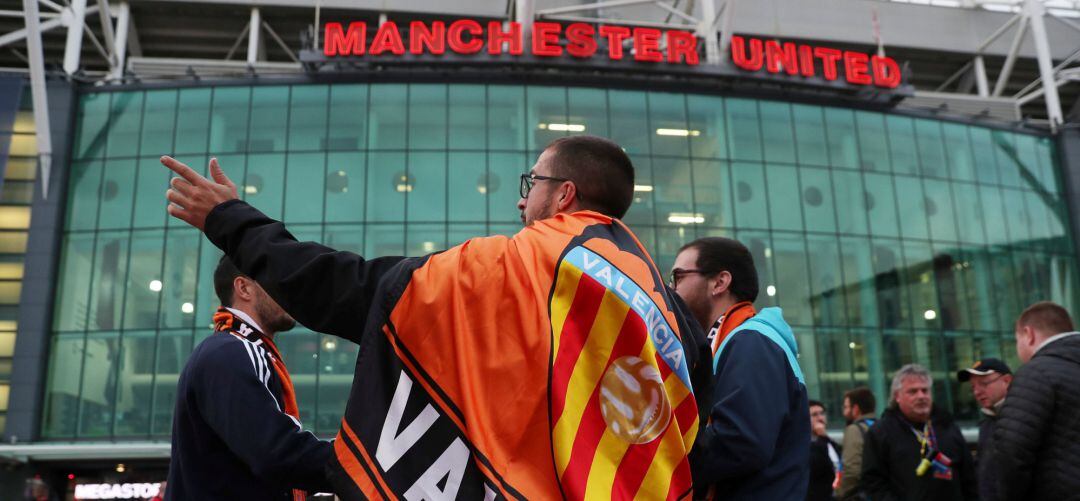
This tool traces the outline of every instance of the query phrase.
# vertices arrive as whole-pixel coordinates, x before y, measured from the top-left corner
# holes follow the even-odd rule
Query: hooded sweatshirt
[[[762,310],[728,334],[714,354],[714,383],[708,424],[699,438],[691,457],[697,494],[728,499],[801,499],[805,497],[809,479],[809,447],[810,425],[807,394],[802,371],[797,361],[798,348],[792,330],[783,318],[781,308],[771,307]]]

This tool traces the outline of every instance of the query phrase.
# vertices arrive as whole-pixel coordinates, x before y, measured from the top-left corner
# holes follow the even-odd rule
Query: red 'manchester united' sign
[[[821,74],[825,80],[834,81],[838,79],[838,66],[843,66],[845,80],[850,84],[859,85],[872,85],[885,88],[896,88],[901,82],[902,76],[899,66],[892,58],[824,47],[805,45],[797,45],[791,42],[782,43],[774,40],[764,40],[739,36],[733,36],[731,40],[731,54],[734,64],[739,68],[750,71],[759,71],[763,68],[770,73],[777,74],[783,72],[793,76],[815,77],[820,62]]]
[[[491,21],[484,25],[474,20],[462,19],[450,23],[414,21],[409,24],[407,35],[403,37],[396,22],[388,21],[379,25],[369,46],[366,46],[368,25],[364,22],[352,22],[346,27],[341,23],[329,23],[325,25],[323,54],[328,57],[370,55],[401,55],[444,54],[448,51],[459,54],[474,54],[486,50],[491,55],[508,54],[519,57],[527,48],[532,55],[542,57],[557,57],[566,54],[576,58],[592,58],[600,51],[599,39],[606,41],[606,55],[613,60],[631,59],[640,62],[698,65],[697,36],[688,31],[604,25],[597,27],[584,23],[561,24],[546,22],[535,22],[527,41],[520,23]],[[633,49],[632,54],[624,54],[624,41],[631,41]]]

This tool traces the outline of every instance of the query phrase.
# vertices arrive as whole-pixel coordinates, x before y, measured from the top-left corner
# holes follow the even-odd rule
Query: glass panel
[[[249,105],[251,98],[251,87],[220,87],[214,89],[212,113],[210,120],[210,148],[215,154],[244,152],[248,150],[248,141]],[[182,94],[180,110],[186,110]],[[178,151],[191,151],[196,152],[201,150],[181,150],[178,143]]]
[[[168,230],[167,243],[162,275],[160,326],[165,328],[192,327],[195,323],[196,315],[205,315],[209,312],[194,312],[196,278],[199,276],[198,261],[198,250],[203,238],[195,229],[184,229]]]
[[[877,295],[880,326],[887,328],[892,328],[911,325],[908,310],[909,304],[908,291],[903,285],[904,264],[899,242],[894,240],[874,239],[872,247],[875,278],[874,282]]]
[[[948,175],[952,178],[967,181],[974,181],[977,175],[966,126],[953,123],[941,123],[944,137],[945,152],[948,160]]]
[[[766,170],[769,191],[768,197],[769,207],[769,214],[772,228],[776,230],[803,231],[803,218],[802,207],[797,203],[800,197],[798,172],[795,167],[776,165],[767,165]]]
[[[488,86],[487,93],[487,120],[488,148],[494,150],[522,150],[526,149],[525,137],[526,131],[531,131],[535,124],[526,124],[524,91],[524,87],[512,86]]]
[[[688,129],[685,98],[680,94],[649,92],[647,96],[649,111],[649,122],[652,141],[651,147],[652,155],[689,156],[689,136],[694,133]]]
[[[718,222],[709,220],[706,216],[704,221],[695,218],[693,202],[693,191],[691,187],[693,184],[692,173],[689,160],[672,158],[660,158],[654,157],[653,162],[654,199],[657,213],[664,219],[672,223],[685,224],[705,224],[716,226]]]
[[[135,177],[137,160],[109,160],[104,174],[101,189],[101,203],[98,224],[98,229],[118,229],[131,227]],[[157,195],[161,196],[160,190]]]
[[[1001,184],[1005,187],[1018,188],[1022,186],[1020,170],[1020,164],[1017,162],[1015,140],[1015,135],[1011,133],[996,130],[990,132],[992,146],[1001,177]]]
[[[66,219],[66,229],[75,230],[94,229],[97,222],[98,204],[101,199],[100,194],[103,165],[101,161],[91,161],[89,162],[75,162],[71,164],[71,168],[68,191],[69,189],[68,213]]]
[[[290,87],[284,86],[252,87],[250,129],[247,147],[248,152],[269,152],[284,151],[286,146],[287,128],[289,119],[288,104],[290,100]]]
[[[801,105],[792,105],[799,162],[804,165],[814,165],[825,166],[829,164],[827,145],[825,136],[822,110],[819,106]]]
[[[831,171],[835,197],[835,208],[838,221],[838,232],[845,234],[851,234],[864,235],[869,233],[867,215],[868,214],[866,193],[863,188],[862,177],[858,172],[838,170]]]
[[[323,183],[328,179],[325,175],[326,169],[325,154],[321,153],[309,153],[291,154],[287,156],[285,187],[285,201],[284,222],[289,223],[318,223],[323,221],[323,199],[327,190]]]
[[[655,207],[655,184],[653,178],[653,171],[650,156],[640,156],[632,159],[635,170],[635,184],[648,191],[636,190],[634,201],[623,219],[634,231],[639,232],[646,231],[643,226],[655,224],[658,216]],[[666,221],[668,216],[662,215],[659,219]],[[699,184],[695,183],[695,194]],[[639,238],[647,238],[639,233]]]
[[[768,138],[768,146],[764,150],[764,157],[767,162],[779,162],[792,164],[796,163],[795,142],[792,136],[793,128],[791,108],[789,104],[770,101],[759,101],[759,108],[761,119],[761,126],[764,136]],[[770,179],[770,191],[774,188]]]
[[[758,121],[757,101],[745,99],[726,99],[725,107],[729,137],[727,142],[730,146],[731,158],[738,160],[753,160],[760,161],[762,157],[762,145],[761,130]]]
[[[288,150],[293,151],[306,151],[323,149],[327,147],[326,135],[328,116],[329,87],[324,85],[301,85],[291,87],[290,108],[288,112],[289,129],[288,136]]]
[[[841,272],[840,256],[835,237],[829,236],[807,235],[807,244],[811,293],[811,304],[814,315],[814,325],[842,326],[847,324],[844,300],[844,293],[842,287],[843,279]]]
[[[744,244],[751,253],[757,274],[760,288],[755,307],[759,308],[777,305],[776,296],[776,279],[773,269],[772,252],[769,233],[764,231],[740,231],[735,235],[723,230],[711,230],[707,234],[698,236],[718,236],[730,238],[734,236],[738,241]]]
[[[177,128],[177,104],[178,90],[154,90],[146,92],[144,110],[145,116],[150,118],[141,120],[141,133],[139,147],[140,154],[156,158],[161,155],[173,153],[174,133]],[[185,108],[184,113],[189,113]],[[165,170],[159,166],[159,170]]]
[[[52,341],[48,369],[48,381],[46,390],[42,423],[42,436],[49,438],[71,438],[75,435],[78,412],[85,342],[84,333],[75,334],[56,334]]]
[[[608,95],[608,101],[611,119],[611,139],[618,144],[634,159],[636,154],[649,154],[650,136],[655,131],[648,131],[648,122],[641,117],[648,117],[645,93],[633,91],[609,90]]]
[[[823,401],[827,407],[829,416],[833,421],[834,427],[842,421],[843,394],[854,386],[852,360],[851,337],[846,331],[837,329],[815,329],[817,369],[820,383],[817,397]]]
[[[408,140],[409,148],[413,150],[420,149],[446,149],[448,132],[447,127],[448,117],[447,94],[447,86],[439,84],[410,84],[409,91],[408,118],[409,122]]]
[[[933,266],[935,279],[940,301],[940,311],[935,312],[943,330],[972,329],[971,312],[965,300],[967,294],[963,277],[960,273],[963,268],[963,258],[951,247],[935,244],[934,249]]]
[[[113,94],[111,105],[111,111],[108,136],[108,142],[107,155],[111,157],[134,156],[138,154],[139,138],[142,118],[143,92],[118,92]]]
[[[83,159],[98,158],[104,155],[109,116],[111,93],[94,93],[84,95],[79,101],[79,122],[75,140],[74,159]]]
[[[119,347],[119,335],[115,332],[95,332],[87,334],[85,353],[86,360],[83,370],[82,382],[79,394],[79,421],[78,434],[79,438],[98,437],[106,437],[112,435],[112,429],[117,382],[117,374],[116,370]]]
[[[357,358],[358,346],[328,335],[321,335],[318,374],[317,408],[316,419],[312,424],[318,434],[334,434],[340,427],[341,416],[344,415],[346,404],[353,379],[353,372]]]
[[[126,282],[127,261],[129,232],[103,232],[98,235],[94,257],[88,324],[90,329],[112,330],[119,327],[122,313],[124,286]]]
[[[956,221],[953,209],[953,199],[948,182],[926,179],[923,183],[925,190],[925,203],[926,211],[929,216],[929,227],[932,238],[937,241],[957,241]],[[972,224],[966,221],[965,225]]]
[[[241,132],[246,134],[247,122],[246,102],[242,105],[235,102],[234,96],[222,96],[221,109],[218,102],[214,103],[215,115],[211,121],[211,89],[204,88],[180,89],[177,109],[183,111],[176,114],[175,153],[206,153],[209,138],[216,128],[219,135],[223,133],[222,127],[228,126],[222,117],[230,112],[238,114],[234,119],[243,121],[235,124]],[[220,153],[226,150],[214,148],[215,153]],[[215,144],[220,145],[221,137]]]
[[[887,136],[883,114],[861,111],[855,113],[860,156],[862,169],[870,171],[891,172],[891,166]]]
[[[688,125],[691,130],[697,130],[701,134],[690,136],[691,155],[695,157],[714,158],[729,158],[727,144],[727,137],[724,104],[722,98],[710,96],[687,95]]]
[[[841,237],[839,246],[841,269],[844,282],[843,288],[844,294],[843,303],[847,309],[847,316],[851,325],[857,325],[867,327],[877,327],[880,321],[878,314],[878,298],[875,293],[878,280],[870,240],[865,238]]]
[[[783,308],[785,318],[791,325],[813,325],[809,284],[809,275],[807,259],[806,240],[802,234],[776,232],[773,236],[773,247],[771,252],[766,252],[766,256],[773,255],[776,272],[776,294],[778,304]]]
[[[568,132],[582,132],[574,129],[583,124],[568,124],[566,102],[566,89],[561,87],[552,87],[530,86],[526,88],[526,102],[527,116],[526,121],[527,141],[527,150],[542,150],[553,140],[568,135]]]
[[[150,416],[152,409],[146,404],[152,400],[154,373],[156,335],[155,331],[130,331],[123,334],[118,358],[115,397],[116,402],[114,432],[118,436],[147,435],[150,431]]]
[[[567,89],[568,108],[569,112],[568,121],[571,123],[584,125],[584,133],[601,137],[609,137],[607,97],[605,90],[600,89],[580,88],[572,87]]]
[[[855,131],[854,117],[851,110],[836,108],[824,108],[826,127],[825,131],[828,137],[829,154],[830,164],[838,167],[859,168],[859,157]]]
[[[151,434],[158,437],[170,435],[176,391],[179,375],[184,367],[191,349],[192,341],[192,334],[190,330],[167,330],[160,332],[156,347],[153,386]]]
[[[284,196],[285,154],[259,154],[248,157],[241,197],[245,201],[254,206],[273,219],[282,219]]]
[[[987,238],[987,243],[992,245],[1005,244],[1010,242],[1008,229],[1004,212],[1004,201],[1000,189],[996,187],[980,186],[979,191],[982,204],[982,211],[985,216],[985,226]]]
[[[768,228],[768,212],[763,168],[762,164],[746,163],[733,163],[732,168],[732,173],[734,192],[736,224],[740,228]]]
[[[315,333],[303,328],[298,328],[292,331],[280,333],[274,337],[274,341],[277,345],[288,370],[295,389],[301,422],[306,430],[315,430],[315,404],[318,394],[316,385],[318,361],[318,339]]]
[[[836,217],[834,209],[834,200],[829,170],[810,168],[800,168],[801,198],[807,231],[836,232]]]
[[[381,153],[371,152],[369,156],[368,164],[371,169],[368,176],[366,220],[378,222],[393,221],[404,221],[405,195],[416,187],[419,181],[407,171],[404,153]]]
[[[960,241],[969,244],[986,244],[985,230],[986,220],[981,207],[978,190],[975,185],[964,183],[952,183],[952,193],[956,211]]]
[[[72,234],[65,237],[62,254],[54,317],[54,328],[61,331],[81,330],[86,328],[88,301],[93,266],[94,234]]]
[[[159,228],[165,226],[168,215],[166,209],[168,203],[163,195],[169,187],[169,180],[171,172],[160,164],[158,157],[141,157],[135,166],[134,193],[134,209],[132,215],[132,223],[134,227],[144,227]]]
[[[520,224],[520,212],[515,208],[520,196],[515,189],[521,174],[527,172],[531,165],[524,153],[489,153],[488,158],[488,183],[493,185],[497,183],[500,188],[485,196],[488,202],[489,222],[495,222],[510,223],[516,226]]]
[[[367,147],[367,132],[368,106],[369,89],[366,84],[335,84],[330,87],[329,124],[326,148],[332,150],[353,150]]]
[[[994,151],[994,147],[992,144],[990,130],[982,127],[968,127],[968,131],[971,141],[972,151],[975,167],[977,182],[981,184],[993,184],[995,185],[1000,183],[1000,176]]]
[[[1012,189],[1002,189],[1001,192],[1004,203],[1003,207],[1007,218],[1007,222],[1010,238],[1013,243],[1020,243],[1024,245],[1030,244],[1031,234],[1031,228],[1024,202],[1024,192]]]
[[[691,160],[693,172],[693,195],[696,211],[704,215],[707,226],[718,227],[733,227],[735,223],[731,193],[730,170],[727,162],[711,160]],[[638,191],[636,195],[635,204],[642,203],[641,197],[651,193]],[[639,170],[637,183],[641,184]]]
[[[365,247],[362,255],[370,257],[387,256],[404,256],[405,237],[404,226],[400,224],[379,224],[377,225],[367,225],[364,241]]]
[[[447,208],[447,156],[445,152],[422,153],[411,153],[408,157],[409,175],[416,180],[414,189],[406,193],[406,214],[409,222],[440,222],[446,220]],[[504,184],[501,179],[496,182],[494,176],[486,183],[486,188],[496,188],[493,195],[505,186],[507,189],[514,184],[509,180]],[[473,179],[472,192],[484,197],[479,188],[481,179]]]
[[[905,241],[902,245],[906,265],[902,278],[908,291],[911,303],[910,317],[913,325],[917,328],[935,328],[941,325],[941,312],[938,302],[938,295],[934,280],[934,263],[929,245],[921,242]]]
[[[482,85],[450,85],[449,89],[448,108],[448,128],[447,132],[450,149],[459,150],[479,150],[485,148],[486,116],[486,88]]]
[[[162,257],[165,245],[165,232],[161,230],[133,231],[132,237],[127,285],[125,289],[124,329],[153,328],[157,326],[162,286]]]
[[[915,121],[918,148],[922,175],[940,178],[946,177],[946,162],[944,150],[941,139],[943,131],[938,121],[920,119]]]
[[[913,121],[909,118],[892,115],[887,115],[886,120],[891,161],[894,172],[898,174],[915,174],[919,172],[919,161],[917,155],[918,151],[915,136]]]
[[[929,238],[927,216],[931,211],[936,210],[936,204],[924,196],[921,182],[918,178],[902,177],[894,177],[899,209],[902,236],[906,238],[915,238],[925,240]]]
[[[362,153],[346,152],[331,152],[327,156],[325,190],[325,221],[330,222],[359,222],[366,220],[365,211],[366,173],[365,163],[366,155]]]
[[[449,221],[476,222],[483,223],[487,217],[487,197],[503,190],[513,191],[517,185],[516,180],[505,180],[500,177],[496,183],[495,178],[487,176],[486,154],[478,152],[463,152],[448,154],[449,174],[446,180],[447,212]]]
[[[444,250],[448,248],[446,241],[447,229],[446,224],[414,223],[407,226],[407,238],[405,255],[410,257],[421,256]]]

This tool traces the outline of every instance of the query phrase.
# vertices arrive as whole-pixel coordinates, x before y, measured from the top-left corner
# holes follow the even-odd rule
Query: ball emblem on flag
[[[614,435],[631,444],[643,444],[653,441],[665,431],[671,419],[671,408],[664,390],[664,385],[659,370],[636,356],[625,356],[615,360],[606,371],[601,381],[600,402],[602,416]]]

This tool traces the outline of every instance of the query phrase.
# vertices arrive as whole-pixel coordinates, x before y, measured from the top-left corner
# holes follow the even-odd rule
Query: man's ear
[[[711,281],[712,285],[710,292],[711,296],[718,296],[731,289],[732,281],[732,276],[730,272],[725,270],[718,273]]]
[[[252,286],[252,282],[244,277],[238,276],[234,278],[233,283],[234,299],[241,299],[245,301],[251,301],[254,297],[255,292]]]
[[[560,189],[560,197],[557,202],[556,207],[559,212],[563,212],[568,211],[575,206],[578,199],[576,184],[568,181],[561,184]]]

